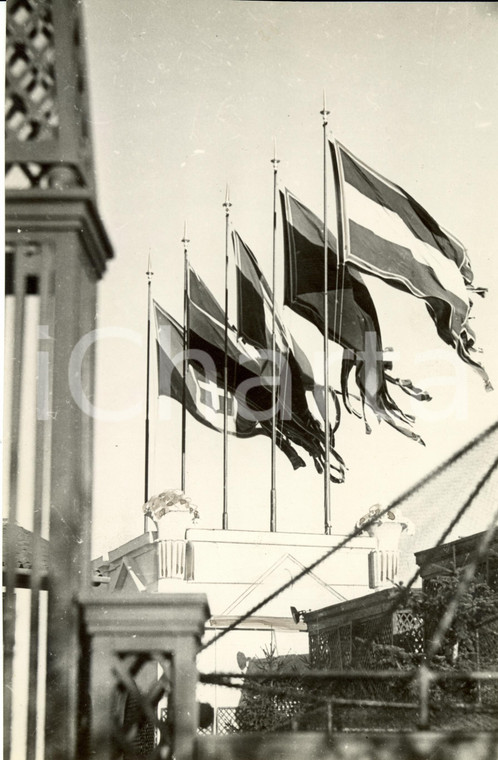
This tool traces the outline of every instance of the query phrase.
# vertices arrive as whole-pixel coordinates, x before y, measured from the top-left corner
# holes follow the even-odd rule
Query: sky
[[[186,222],[190,262],[221,302],[223,295],[225,248],[225,191],[230,186],[230,224],[253,250],[267,278],[271,278],[272,254],[273,156],[276,145],[279,187],[287,187],[316,214],[323,216],[322,98],[326,92],[330,132],[370,166],[404,188],[467,247],[477,283],[490,289],[485,299],[476,298],[473,323],[487,371],[498,388],[498,337],[495,329],[498,270],[495,262],[497,234],[498,4],[483,2],[284,2],[229,0],[86,0],[83,4],[99,209],[116,252],[99,287],[97,366],[93,557],[134,537],[143,530],[147,298],[147,261],[152,257],[152,297],[181,322],[183,307],[183,243]],[[414,427],[427,443],[424,448],[381,423],[367,436],[362,422],[344,412],[335,442],[348,467],[345,484],[331,487],[333,531],[349,531],[371,505],[392,500],[497,418],[497,391],[486,394],[481,378],[440,340],[422,302],[369,277],[368,283],[379,314],[384,346],[394,347],[394,373],[431,392],[433,402],[422,404],[393,391],[402,408],[418,417]],[[228,507],[230,528],[264,530],[269,526],[270,442],[263,439],[229,441]],[[188,419],[186,491],[201,512],[199,527],[222,527],[222,436]],[[280,453],[277,457],[277,530],[323,533],[323,482],[306,453],[307,467],[295,472]],[[157,398],[154,353],[151,366],[150,495],[180,485],[180,407],[175,402]],[[310,356],[319,376],[323,341],[318,331],[282,306],[282,230],[277,223],[277,304],[287,325]],[[337,388],[338,352],[331,343],[331,375]],[[330,194],[326,206],[333,230],[334,200]],[[234,289],[230,289],[229,316],[235,318]]]

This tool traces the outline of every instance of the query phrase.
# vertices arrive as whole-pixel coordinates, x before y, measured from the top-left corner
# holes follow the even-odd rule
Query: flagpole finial
[[[323,107],[320,113],[323,117],[324,124],[328,123],[326,118],[330,113],[326,106],[326,92],[324,87],[323,92]]]
[[[148,262],[146,274],[149,284],[150,282],[152,277],[154,273],[153,272],[151,268],[151,256],[150,251],[149,249],[148,258]]]
[[[276,143],[276,139],[274,136],[273,141],[273,148],[274,148],[273,153],[273,157],[271,160],[272,165],[273,163],[274,170],[276,173],[280,161],[277,157]]]
[[[185,220],[184,223],[184,230],[183,237],[181,241],[183,244],[184,242],[184,248],[185,246],[185,249],[190,241],[187,237],[187,224]]]
[[[225,200],[223,204],[224,209],[225,208],[227,216],[229,214],[229,210],[232,205],[229,198],[229,187],[227,183],[226,187]]]

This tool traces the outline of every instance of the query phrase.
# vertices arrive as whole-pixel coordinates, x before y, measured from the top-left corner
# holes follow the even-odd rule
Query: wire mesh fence
[[[457,730],[498,732],[498,671],[474,672],[452,671],[446,672],[432,671],[422,664],[419,669],[408,671],[314,671],[294,677],[284,676],[242,676],[234,674],[222,674],[200,677],[204,683],[217,683],[243,690],[238,707],[218,708],[216,719],[217,733],[224,735],[234,733],[269,733],[291,731],[324,731],[330,733],[338,731],[405,732],[427,729],[452,732]]]

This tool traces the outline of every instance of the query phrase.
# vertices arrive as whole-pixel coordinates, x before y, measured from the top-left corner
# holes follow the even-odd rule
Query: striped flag
[[[476,337],[469,325],[470,300],[468,290],[483,294],[483,289],[472,287],[473,275],[467,253],[463,245],[452,235],[443,229],[427,211],[405,191],[368,167],[340,144],[336,143],[344,180],[344,199],[348,228],[349,244],[346,254],[347,263],[366,273],[379,277],[393,286],[424,300],[441,338],[448,344],[456,348],[462,359],[476,368],[484,379],[487,388],[491,389],[488,377],[482,366],[471,357]],[[330,143],[331,152],[335,151],[335,145]]]
[[[324,329],[324,309],[323,298],[324,276],[324,245],[323,222],[288,190],[280,193],[284,226],[285,272],[284,303],[294,311],[310,321],[323,333]],[[345,348],[360,352],[365,349],[365,332],[380,333],[376,309],[361,276],[357,272],[346,270],[341,280],[338,275],[337,242],[329,229],[328,234],[329,251],[328,262],[329,337]]]
[[[271,294],[269,286],[258,266],[255,256],[236,231],[232,231],[232,238],[236,260],[238,333],[241,337],[250,343],[261,348],[268,348],[272,346],[271,325]]]
[[[238,332],[239,336],[249,343],[260,348],[269,349],[272,345],[273,294],[253,252],[240,236],[237,231],[233,231],[232,235],[236,264],[237,298],[237,312]],[[276,350],[284,352],[288,350],[290,338],[277,310],[275,316],[275,328]]]
[[[430,400],[428,394],[413,387],[410,381],[400,381],[388,376],[383,354],[380,328],[375,306],[368,290],[359,273],[347,268],[339,278],[336,239],[328,230],[328,308],[329,314],[328,337],[341,345],[345,350],[341,372],[341,387],[344,403],[348,411],[355,413],[350,402],[348,380],[353,369],[362,402],[370,407],[379,419],[383,420],[405,435],[419,442],[424,443],[419,436],[399,422],[412,423],[413,417],[402,412],[388,392],[387,382],[393,382],[409,394],[421,400]],[[284,234],[285,273],[284,303],[298,314],[311,322],[323,333],[325,328],[323,288],[324,284],[324,223],[291,193],[287,190],[281,196]]]

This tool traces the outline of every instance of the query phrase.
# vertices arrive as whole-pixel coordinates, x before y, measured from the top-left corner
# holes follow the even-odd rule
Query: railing
[[[239,734],[227,736],[205,736],[198,739],[196,760],[281,760],[357,760],[362,757],[371,760],[393,760],[437,758],[437,760],[497,760],[497,739],[491,735],[463,733],[447,736],[434,732],[408,734],[356,735],[341,733],[328,737],[325,733],[313,732],[300,732],[291,734],[275,733],[262,735],[257,733],[251,737]]]
[[[495,731],[498,737],[498,671],[473,672],[431,670],[423,663],[418,669],[407,671],[392,670],[388,671],[310,671],[306,673],[214,674],[200,674],[200,683],[240,689],[241,697],[238,708],[222,708],[231,711],[229,728],[223,733],[247,731],[251,723],[257,728],[270,731],[323,730],[330,734],[336,731],[414,731],[462,727],[461,713],[467,714],[466,729]],[[402,725],[398,724],[392,713],[399,712],[402,717]],[[476,716],[488,716],[484,727]],[[368,720],[369,711],[375,713],[375,722]],[[344,714],[349,707],[349,715]]]
[[[80,760],[193,760],[267,760],[293,760],[306,755],[307,760],[352,760],[360,755],[374,758],[381,747],[385,759],[437,756],[441,760],[484,758],[494,760],[498,755],[498,671],[476,672],[448,672],[433,670],[424,665],[411,671],[309,671],[302,673],[198,674],[195,662],[209,612],[204,594],[107,594],[97,590],[79,600],[81,625],[80,671],[73,676],[79,681],[80,702],[77,717],[78,749],[75,757],[68,751],[64,757]],[[229,687],[241,692],[238,707],[217,709],[215,729],[205,725],[201,735],[196,689],[198,684]],[[246,710],[252,700],[267,716],[266,726],[256,722],[251,729]],[[449,698],[440,720],[446,694]]]
[[[424,665],[413,671],[319,671],[302,674],[200,674],[201,683],[241,689],[242,697],[237,708],[219,708],[216,723],[216,735],[202,735],[197,740],[197,760],[263,760],[269,757],[276,760],[293,760],[304,756],[309,760],[351,760],[362,757],[396,760],[407,757],[419,758],[436,757],[440,760],[476,760],[495,760],[498,756],[498,672],[433,672]],[[441,690],[437,698],[441,702],[441,694],[453,690],[456,684],[471,686],[478,684],[492,692],[488,701],[477,698],[472,702],[454,700],[442,711],[446,720],[441,720],[441,710],[434,709],[435,686]],[[354,697],[372,685],[376,691],[389,689],[395,683],[413,689],[413,699],[404,702],[394,697],[371,699]],[[259,721],[252,722],[256,729],[252,731],[243,705],[249,695],[260,701]],[[484,715],[488,719],[485,729],[478,720]],[[348,692],[354,696],[337,696]]]

